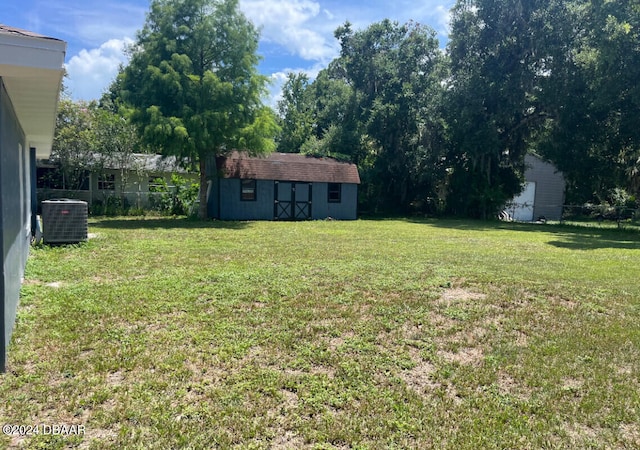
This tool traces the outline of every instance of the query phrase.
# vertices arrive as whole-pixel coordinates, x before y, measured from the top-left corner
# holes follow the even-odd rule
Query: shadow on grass
[[[597,225],[589,224],[582,225],[570,224],[539,224],[493,221],[399,217],[367,217],[362,220],[373,221],[404,221],[408,223],[421,224],[441,228],[465,231],[482,231],[505,230],[521,232],[535,232],[552,234],[555,238],[547,243],[556,247],[577,250],[591,250],[605,248],[611,248],[640,250],[640,232],[634,229],[628,229],[602,228]],[[252,222],[208,220],[204,221],[190,218],[150,217],[120,218],[92,218],[91,228],[114,229],[220,229],[241,230],[252,226]]]
[[[616,236],[610,234],[606,235],[573,233],[564,235],[562,240],[556,240],[548,242],[549,244],[559,248],[564,248],[574,250],[591,250],[607,248],[616,249],[621,249],[640,250],[640,235],[637,233],[627,233]]]
[[[536,232],[552,234],[556,238],[547,243],[556,247],[577,250],[589,250],[609,248],[640,250],[640,233],[636,228],[628,229],[606,228],[594,223],[576,224],[551,224],[510,222],[452,219],[428,219],[406,218],[402,220],[412,223],[423,224],[441,228],[469,231],[480,231],[503,230],[527,232]]]
[[[115,229],[213,229],[225,229],[240,230],[251,226],[250,222],[223,221],[213,220],[201,220],[189,218],[152,217],[152,218],[143,217],[133,218],[92,218],[90,225],[92,228]]]

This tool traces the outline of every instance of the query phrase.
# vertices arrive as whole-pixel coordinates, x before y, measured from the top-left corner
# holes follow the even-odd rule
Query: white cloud
[[[327,10],[322,10],[318,2],[310,0],[241,0],[241,7],[246,16],[261,30],[261,39],[266,42],[275,43],[283,47],[292,54],[307,60],[328,62],[337,55],[337,47],[331,34],[335,27],[331,21],[332,17]]]
[[[450,32],[450,27],[451,17],[450,6],[438,5],[434,10],[438,26],[436,30],[442,37],[447,38]]]
[[[99,98],[117,74],[119,66],[127,63],[127,58],[124,52],[126,46],[134,42],[129,38],[122,39],[112,39],[104,43],[98,48],[88,50],[84,49],[70,59],[66,66],[68,77],[66,84],[72,93],[75,100],[89,100]]]

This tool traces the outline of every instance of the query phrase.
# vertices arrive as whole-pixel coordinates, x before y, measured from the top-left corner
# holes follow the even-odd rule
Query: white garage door
[[[536,182],[527,182],[522,193],[513,199],[509,207],[509,211],[513,219],[517,221],[533,221]]]

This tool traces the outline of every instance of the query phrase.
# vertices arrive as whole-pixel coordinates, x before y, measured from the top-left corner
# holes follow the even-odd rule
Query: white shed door
[[[536,184],[535,182],[526,182],[523,192],[513,199],[511,212],[514,220],[519,221],[533,221],[534,207]]]

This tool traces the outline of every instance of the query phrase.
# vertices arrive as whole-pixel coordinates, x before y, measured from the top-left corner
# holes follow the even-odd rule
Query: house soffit
[[[21,126],[26,136],[27,146],[36,148],[38,158],[45,158],[50,153],[54,134],[56,112],[63,72],[63,67],[66,49],[66,42],[15,28],[0,25],[0,74]]]

